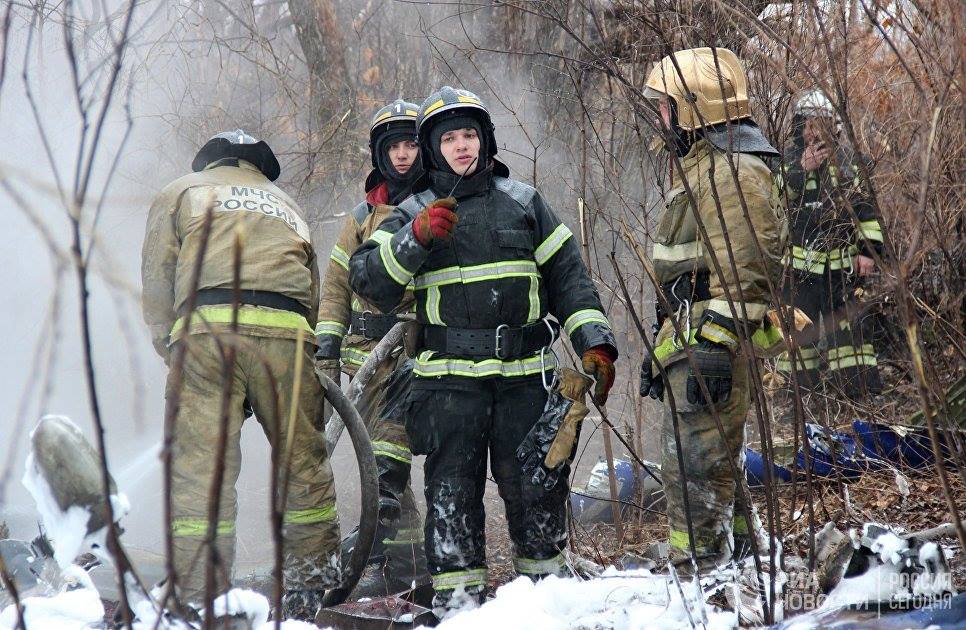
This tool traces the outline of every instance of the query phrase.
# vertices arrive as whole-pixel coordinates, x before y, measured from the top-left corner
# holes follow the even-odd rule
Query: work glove
[[[557,483],[564,464],[570,460],[576,447],[581,423],[590,411],[583,400],[592,383],[591,379],[568,368],[561,368],[559,381],[549,396],[543,413],[528,433],[516,451],[516,459],[521,462],[524,475],[535,485],[541,485],[548,490],[553,488]]]
[[[452,211],[456,208],[457,202],[452,196],[430,202],[417,216],[412,223],[412,231],[417,241],[428,250],[437,239],[445,242],[450,240],[459,217]]]
[[[603,406],[606,402],[610,390],[614,384],[615,376],[615,369],[611,352],[604,346],[596,346],[585,351],[582,356],[582,368],[585,373],[595,379],[593,399],[599,406]]]
[[[728,401],[732,387],[732,355],[727,347],[707,340],[702,340],[692,347],[693,361],[690,365],[686,385],[686,396],[689,403],[708,406],[708,402],[703,397],[695,370],[696,364],[705,382],[713,404],[722,404]]]
[[[341,370],[340,359],[322,358],[317,353],[315,364],[316,371],[327,376],[339,386],[341,378]],[[323,409],[320,417],[317,423],[316,429],[323,430],[334,410],[328,399],[324,399]]]
[[[641,367],[639,392],[641,397],[649,397],[655,400],[663,401],[664,387],[663,377],[659,373],[655,375],[653,369],[653,361],[650,353],[647,353]]]

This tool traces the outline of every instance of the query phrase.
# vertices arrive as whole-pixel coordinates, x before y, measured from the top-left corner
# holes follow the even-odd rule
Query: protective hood
[[[760,157],[774,157],[780,155],[779,151],[772,146],[766,139],[758,126],[750,120],[743,120],[736,124],[723,124],[704,130],[703,135],[707,141],[717,148],[726,151],[738,153],[746,153],[756,155]]]

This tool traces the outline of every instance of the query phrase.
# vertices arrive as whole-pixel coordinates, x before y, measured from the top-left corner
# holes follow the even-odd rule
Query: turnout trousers
[[[732,391],[727,402],[716,406],[724,431],[721,435],[710,409],[706,405],[689,403],[686,394],[686,383],[689,369],[688,360],[680,360],[666,368],[670,389],[673,395],[681,440],[682,462],[687,480],[688,500],[697,556],[700,569],[718,564],[730,558],[735,547],[735,537],[749,536],[748,522],[735,505],[738,479],[734,477],[733,466],[743,476],[744,466],[745,419],[751,401],[746,358],[732,357]],[[662,478],[666,496],[669,531],[670,556],[675,562],[691,556],[687,524],[688,514],[684,500],[684,481],[678,459],[670,397],[665,393],[662,432]]]
[[[212,482],[218,465],[224,466],[216,526],[215,551],[217,555],[215,595],[230,587],[234,557],[237,496],[235,486],[241,466],[240,433],[247,414],[242,408],[247,399],[278,460],[282,460],[276,449],[284,448],[296,380],[300,390],[295,408],[289,485],[283,520],[284,588],[310,590],[334,587],[340,582],[339,542],[340,538],[333,478],[323,437],[315,428],[320,416],[323,397],[321,386],[314,374],[313,345],[304,342],[298,350],[294,339],[221,335],[221,346],[212,334],[193,334],[178,343],[188,343],[179,403],[181,407],[175,420],[172,460],[172,483],[174,563],[182,600],[199,603],[204,596],[207,555],[204,540],[209,528],[208,510],[212,497]],[[217,460],[222,413],[223,392],[228,392],[226,441],[223,461]],[[226,379],[222,349],[233,340],[237,351]],[[177,393],[172,390],[173,375],[169,374],[166,396],[168,406],[174,403]],[[260,463],[267,488],[271,477],[271,461]],[[296,349],[303,354],[301,374],[294,374]]]
[[[856,310],[845,299],[851,283],[847,274],[838,270],[826,270],[820,273],[796,270],[791,281],[787,280],[783,291],[786,302],[800,308],[811,318],[813,325],[798,335],[799,346],[796,370],[800,385],[807,388],[814,388],[824,381],[850,400],[859,400],[882,392],[882,386],[875,349],[870,338],[866,341],[862,321],[852,321]],[[792,370],[791,355],[787,353],[778,358],[777,369],[786,373]]]
[[[541,415],[548,397],[539,375],[534,376],[477,378],[454,376],[414,378],[406,422],[414,452],[427,455],[425,466],[425,491],[427,506],[425,529],[426,556],[436,594],[435,606],[452,609],[460,606],[465,599],[482,601],[486,583],[484,492],[487,460],[503,501],[513,547],[515,571],[534,579],[567,571],[562,553],[567,541],[566,519],[569,467],[567,462],[557,485],[549,491],[525,478],[514,452]]]

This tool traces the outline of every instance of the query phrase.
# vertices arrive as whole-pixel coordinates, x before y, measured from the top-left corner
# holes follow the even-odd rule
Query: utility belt
[[[812,249],[795,245],[791,246],[790,252],[785,255],[783,262],[791,265],[794,269],[819,274],[823,273],[826,268],[833,271],[844,270],[848,273],[853,272],[853,258],[858,252],[857,246],[853,244],[846,247],[838,248],[827,251]]]
[[[559,324],[545,319],[537,322],[518,327],[503,324],[493,329],[476,329],[434,325],[423,325],[422,349],[469,359],[488,359],[495,358],[506,361],[529,357],[544,348],[550,347],[559,336]]]
[[[310,314],[310,309],[297,300],[288,296],[275,292],[241,289],[239,293],[238,304],[243,305],[261,306],[295,313],[307,319]],[[196,306],[221,305],[232,305],[235,301],[233,289],[215,288],[199,290],[196,295]],[[179,316],[184,317],[187,313],[187,305],[183,305],[179,311]]]
[[[398,315],[374,313],[370,311],[361,312],[355,311],[351,311],[351,321],[350,334],[359,335],[368,340],[380,340],[387,334],[395,324],[401,321]]]
[[[693,304],[711,299],[710,290],[710,273],[707,269],[693,273],[689,272],[680,275],[673,280],[661,285],[661,290],[668,302],[671,312],[665,312],[663,302],[658,300],[656,306],[656,313],[657,317],[656,330],[660,327],[670,314],[679,313],[683,307],[689,311]]]

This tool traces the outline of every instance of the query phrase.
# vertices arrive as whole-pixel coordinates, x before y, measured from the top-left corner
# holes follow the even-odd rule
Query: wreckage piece
[[[343,565],[343,581],[340,587],[327,592],[323,601],[324,606],[332,606],[342,603],[353,590],[361,577],[368,559],[375,537],[378,524],[378,470],[369,434],[356,408],[335,382],[327,376],[317,366],[316,373],[322,385],[325,397],[342,419],[351,439],[358,464],[361,486],[361,512],[358,537],[348,563]]]
[[[434,626],[437,620],[434,614],[429,610],[398,596],[388,596],[364,601],[346,603],[320,610],[315,619],[315,623],[321,627],[350,628],[357,630],[405,630],[422,626]]]

